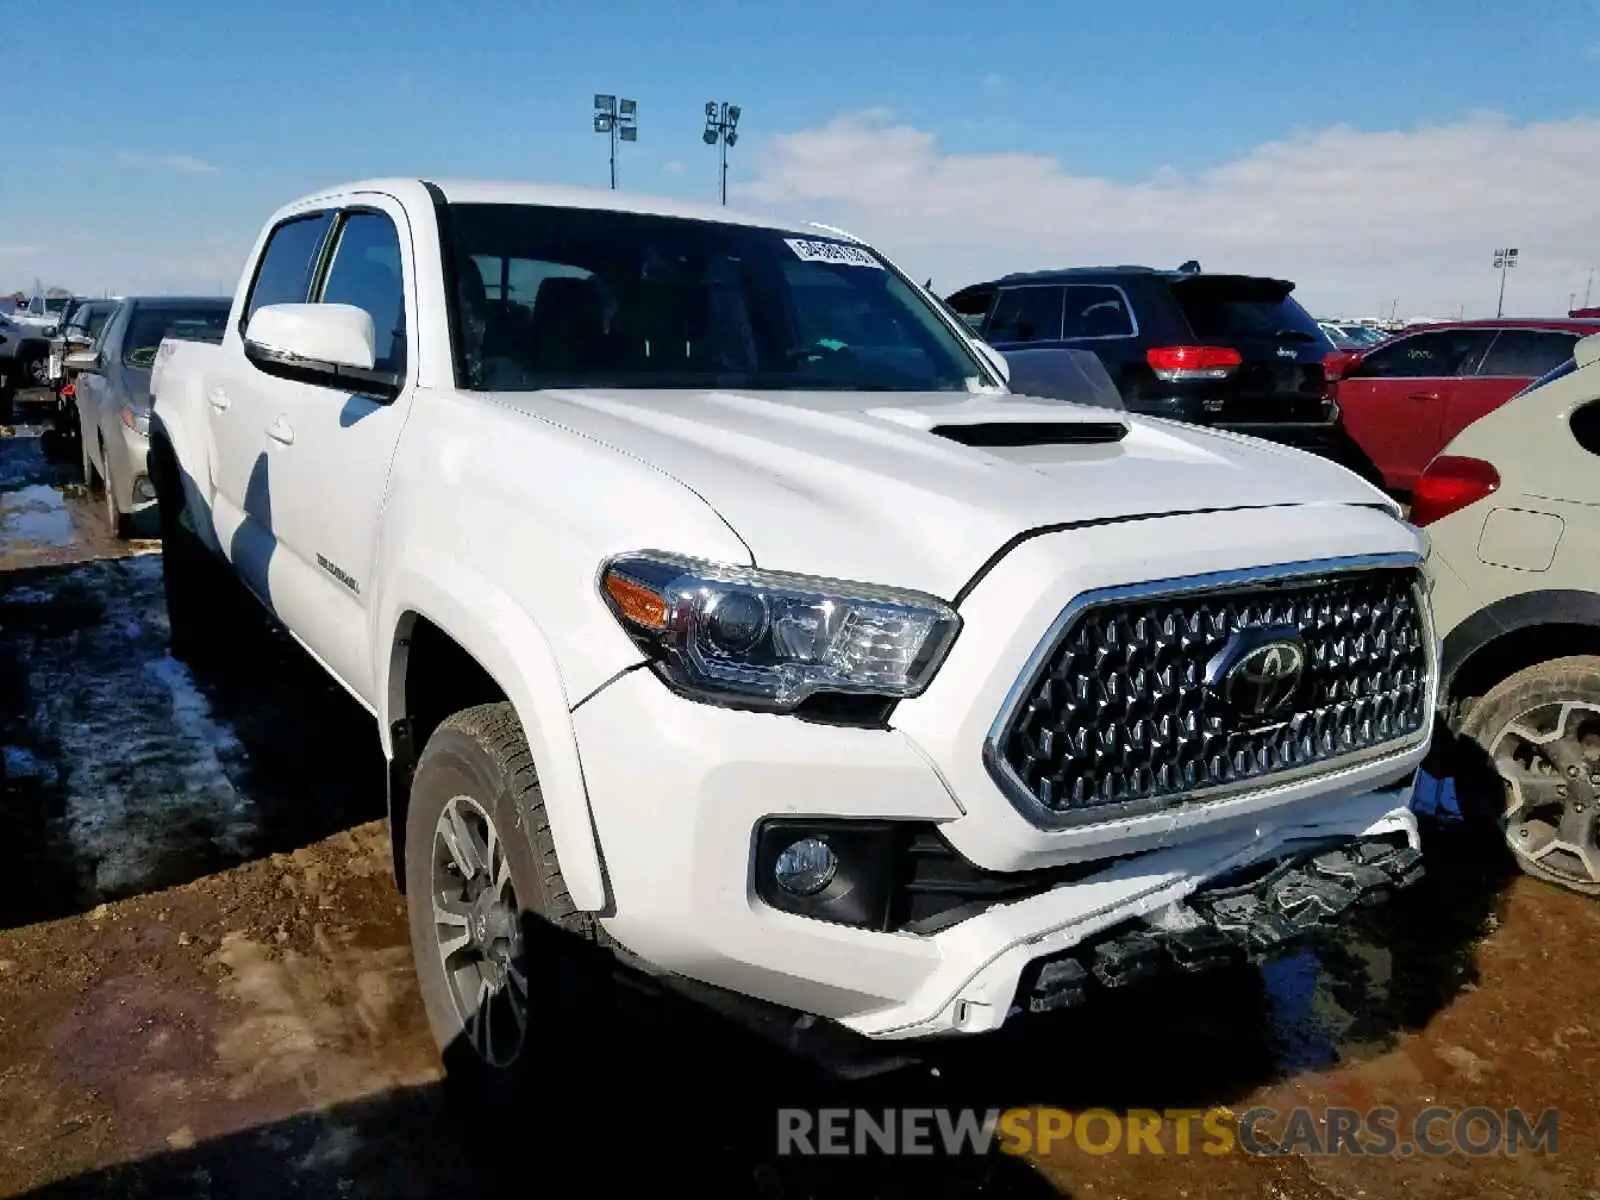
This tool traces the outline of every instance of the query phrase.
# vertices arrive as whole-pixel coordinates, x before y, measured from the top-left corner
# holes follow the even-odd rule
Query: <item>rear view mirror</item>
[[[265,306],[253,313],[244,335],[244,356],[265,374],[306,383],[388,398],[398,395],[400,380],[395,374],[375,370],[375,335],[370,313],[353,305],[292,303]]]
[[[309,367],[342,368],[372,370],[375,359],[375,340],[371,316],[364,310],[351,305],[298,303],[265,306],[254,313],[245,332],[246,349],[253,362],[260,359]]]
[[[1336,350],[1324,357],[1324,369],[1326,377],[1330,380],[1337,380],[1352,374],[1362,361],[1362,352],[1355,350]]]
[[[84,350],[71,353],[65,356],[63,360],[63,369],[82,374],[90,374],[97,373],[100,369],[100,356],[97,352]]]

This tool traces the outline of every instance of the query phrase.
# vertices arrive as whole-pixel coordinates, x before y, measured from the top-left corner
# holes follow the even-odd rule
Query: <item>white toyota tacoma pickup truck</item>
[[[373,716],[390,768],[390,824],[429,1021],[453,1068],[504,1079],[528,1063],[531,1007],[546,1003],[567,945],[813,1024],[887,1040],[977,1032],[1149,976],[1260,956],[1409,884],[1422,868],[1410,786],[1431,734],[1436,656],[1421,536],[1380,492],[1322,459],[1245,438],[1007,393],[1003,363],[879,252],[843,233],[680,204],[528,185],[381,180],[341,186],[283,207],[261,232],[220,344],[163,343],[153,373],[152,471],[159,494],[174,650],[192,655],[228,636],[217,571],[225,566]]]

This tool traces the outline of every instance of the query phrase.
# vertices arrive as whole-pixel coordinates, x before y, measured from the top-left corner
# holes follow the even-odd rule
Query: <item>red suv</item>
[[[1409,494],[1424,467],[1460,430],[1505,402],[1538,377],[1571,358],[1576,341],[1600,331],[1600,321],[1558,318],[1461,321],[1413,328],[1367,351],[1342,351],[1329,356],[1327,364],[1347,432],[1372,461],[1390,490]]]

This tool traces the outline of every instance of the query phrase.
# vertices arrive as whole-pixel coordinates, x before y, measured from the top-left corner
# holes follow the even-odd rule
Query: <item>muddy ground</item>
[[[1122,1003],[1020,1025],[997,1037],[941,1049],[921,1068],[873,1085],[825,1085],[807,1068],[704,1015],[649,996],[630,999],[603,1029],[552,1032],[550,1086],[513,1122],[485,1122],[447,1094],[413,985],[403,911],[387,872],[381,765],[371,721],[281,637],[245,630],[230,665],[201,678],[168,657],[158,558],[151,544],[110,542],[94,498],[73,487],[76,460],[53,461],[36,429],[0,436],[0,732],[6,776],[0,811],[0,1195],[112,1197],[489,1196],[691,1187],[712,1196],[959,1195],[1325,1199],[1335,1197],[1600,1196],[1600,906],[1515,877],[1451,822],[1430,825],[1431,877],[1378,925],[1254,973],[1133,993]],[[1561,1110],[1558,1154],[1480,1159],[1206,1156],[1149,1155],[1060,1149],[1041,1160],[816,1164],[775,1158],[775,1104],[881,1105],[891,1103],[1129,1109],[1392,1104],[1406,1114],[1430,1105]],[[575,1062],[585,1067],[582,1097],[567,1090]]]

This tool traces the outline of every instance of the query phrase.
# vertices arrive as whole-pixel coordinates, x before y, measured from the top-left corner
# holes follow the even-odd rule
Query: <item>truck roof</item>
[[[383,178],[351,182],[319,190],[296,201],[296,206],[353,192],[370,191],[393,193],[400,188],[413,188],[419,183],[433,185],[452,203],[517,204],[613,211],[770,228],[811,236],[823,233],[858,241],[853,235],[821,224],[796,222],[782,217],[745,214],[725,207],[619,191],[514,181]]]

